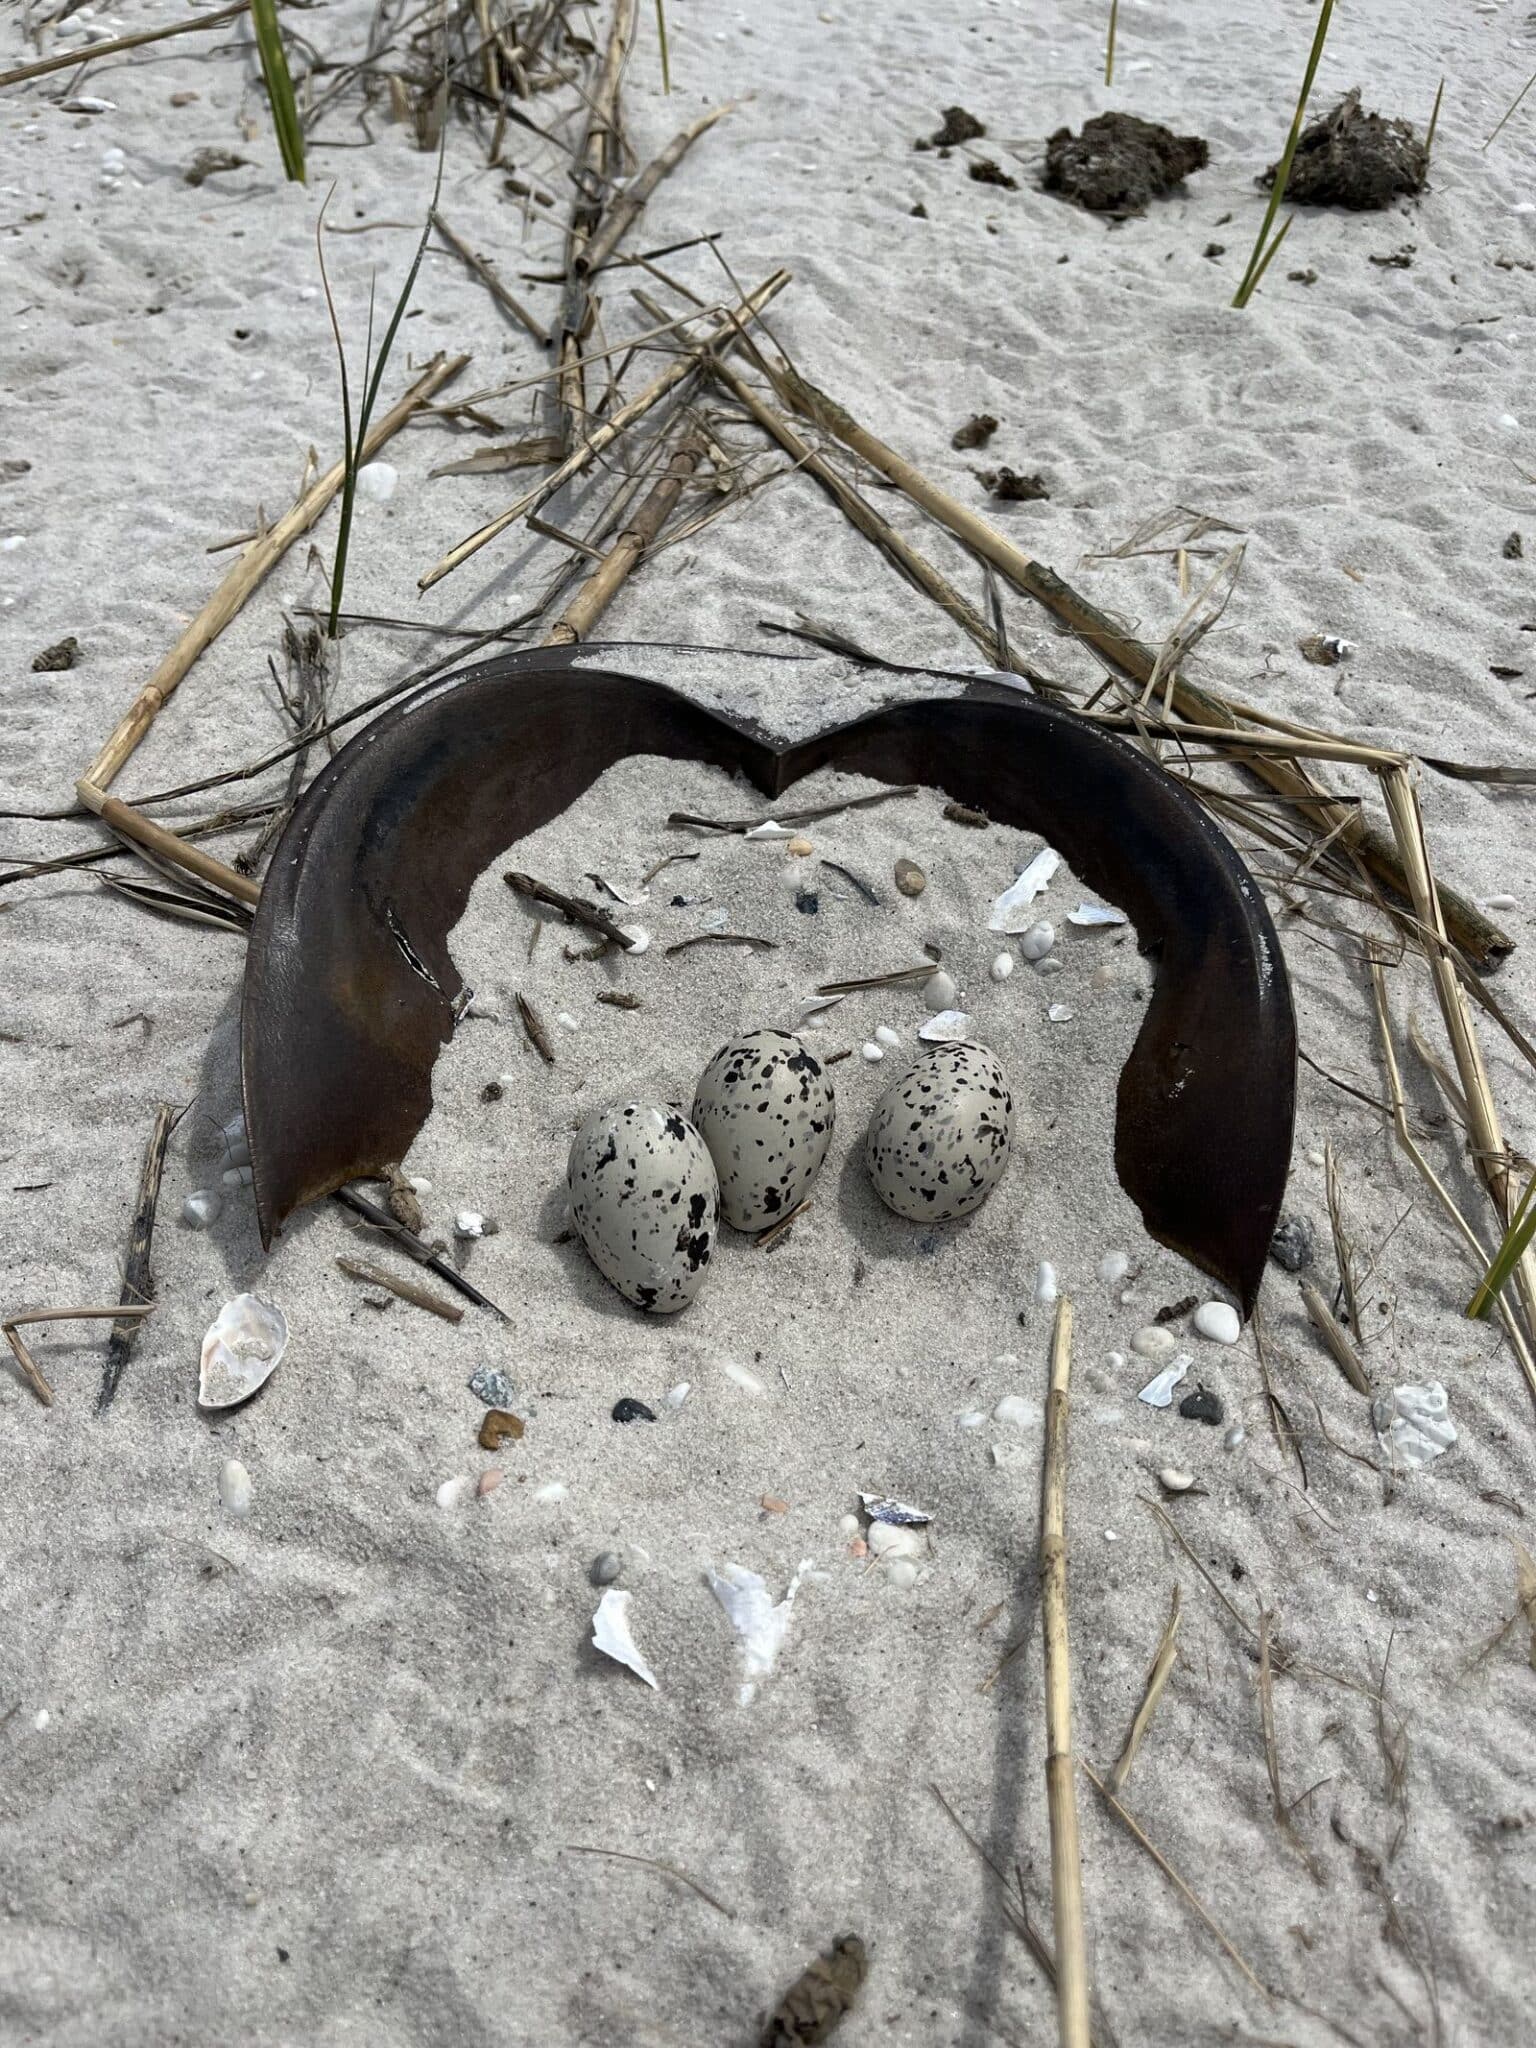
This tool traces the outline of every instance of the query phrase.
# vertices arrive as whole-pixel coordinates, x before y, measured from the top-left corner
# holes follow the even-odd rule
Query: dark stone
[[[1066,126],[1056,131],[1047,142],[1044,190],[1057,192],[1088,210],[1124,217],[1141,212],[1150,198],[1167,193],[1208,162],[1208,146],[1201,138],[1177,135],[1165,126],[1113,111],[1087,121],[1076,138]]]
[[[1271,1241],[1269,1255],[1284,1270],[1295,1273],[1310,1265],[1314,1252],[1315,1237],[1313,1225],[1305,1218],[1292,1212],[1281,1216]]]
[[[632,1397],[622,1397],[612,1408],[612,1420],[622,1424],[637,1421],[655,1422],[657,1418],[654,1413],[646,1404]]]
[[[1207,244],[1203,252],[1204,257],[1212,260],[1220,258],[1226,251],[1226,245],[1213,241]]]
[[[931,148],[947,149],[981,137],[986,134],[985,124],[958,105],[943,110],[942,125],[929,137],[920,140],[913,146],[920,150]]]
[[[1179,1412],[1182,1417],[1212,1426],[1219,1426],[1224,1419],[1224,1408],[1219,1398],[1201,1385],[1193,1392],[1182,1399],[1179,1404]]]
[[[1153,1319],[1156,1324],[1165,1324],[1188,1314],[1199,1305],[1199,1295],[1191,1294],[1175,1302],[1162,1306],[1156,1311]]]
[[[925,220],[929,218],[926,207],[919,201],[910,208],[910,216],[916,218]]]
[[[795,908],[804,915],[816,915],[819,911],[819,897],[817,893],[802,887],[797,890],[795,897]]]
[[[1335,205],[1354,210],[1381,210],[1401,195],[1417,194],[1424,186],[1429,162],[1427,149],[1408,122],[1361,111],[1359,89],[1349,92],[1334,110],[1304,129],[1297,145],[1285,191],[1286,202],[1307,205]],[[1273,185],[1278,163],[1260,177],[1260,185]]]
[[[480,1100],[484,1103],[491,1103],[501,1100],[504,1094],[504,1090],[499,1082],[491,1081],[482,1088]]]
[[[1523,541],[1519,531],[1512,531],[1504,541],[1501,551],[1503,558],[1511,560],[1523,559]]]

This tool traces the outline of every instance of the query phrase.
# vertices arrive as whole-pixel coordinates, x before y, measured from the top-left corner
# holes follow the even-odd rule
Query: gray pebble
[[[1314,1231],[1311,1222],[1302,1216],[1293,1213],[1282,1216],[1271,1240],[1270,1257],[1285,1270],[1295,1273],[1310,1265],[1314,1254]]]
[[[610,1585],[617,1581],[623,1570],[623,1560],[617,1553],[605,1552],[598,1555],[589,1566],[588,1579],[595,1586],[602,1587]]]
[[[513,1382],[499,1369],[483,1365],[469,1378],[468,1387],[487,1407],[505,1410],[514,1409],[516,1397]]]

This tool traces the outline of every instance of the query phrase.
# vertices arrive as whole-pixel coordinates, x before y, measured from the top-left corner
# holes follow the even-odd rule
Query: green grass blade
[[[1425,138],[1426,166],[1431,153],[1440,115],[1446,80],[1441,76]]]
[[[1511,104],[1489,135],[1482,146],[1482,150],[1486,151],[1519,107],[1536,82],[1536,72],[1532,73]]]
[[[287,180],[304,183],[306,179],[304,141],[285,49],[277,17],[277,0],[251,0],[252,23],[283,164]]]
[[[1106,48],[1105,72],[1104,77],[1106,85],[1112,85],[1118,13],[1118,0],[1111,0]]]
[[[656,16],[660,50],[660,58],[664,93],[670,95],[671,87],[668,38],[665,13],[664,0],[656,0]]]
[[[1232,302],[1233,307],[1240,309],[1246,306],[1266,262],[1265,254],[1274,220],[1282,203],[1305,118],[1305,111],[1319,65],[1333,9],[1334,0],[1323,0],[1301,89],[1286,146],[1273,180],[1269,203],[1246,270]]]
[[[1536,1234],[1536,1175],[1522,1195],[1498,1252],[1464,1312],[1470,1318],[1481,1319],[1489,1313],[1497,1296],[1510,1279]]]

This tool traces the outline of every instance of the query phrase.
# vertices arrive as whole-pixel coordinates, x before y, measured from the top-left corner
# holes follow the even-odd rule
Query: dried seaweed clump
[[[1299,138],[1286,189],[1286,199],[1299,204],[1333,205],[1356,210],[1381,210],[1401,195],[1417,194],[1425,184],[1429,159],[1427,148],[1407,121],[1361,112],[1359,88],[1346,95],[1332,112],[1309,125]],[[1278,165],[1263,174],[1259,183],[1272,186]]]
[[[959,105],[944,109],[941,126],[928,137],[918,139],[913,145],[916,150],[923,151],[933,148],[948,149],[961,145],[968,141],[986,136],[986,125]]]
[[[1168,127],[1112,111],[1085,122],[1077,138],[1064,126],[1048,139],[1043,186],[1092,211],[1124,217],[1143,211],[1149,199],[1166,193],[1208,162],[1208,146],[1202,138],[1176,135]]]
[[[761,2039],[760,2048],[805,2048],[828,2040],[855,2004],[868,1968],[867,1948],[856,1934],[841,1936],[824,1956],[817,1957],[787,1993],[770,2018]]]

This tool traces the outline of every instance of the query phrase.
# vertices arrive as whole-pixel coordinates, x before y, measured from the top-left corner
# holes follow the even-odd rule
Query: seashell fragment
[[[1083,903],[1068,914],[1068,922],[1074,926],[1088,928],[1123,925],[1128,921],[1125,913],[1113,907],[1087,903]]]
[[[1029,911],[1036,897],[1044,892],[1060,865],[1060,857],[1051,847],[1042,847],[1009,887],[995,899],[988,923],[988,930],[1012,935],[1024,932],[1030,923]]]
[[[1154,1363],[1163,1363],[1170,1359],[1177,1350],[1177,1336],[1164,1325],[1150,1324],[1137,1331],[1131,1341],[1131,1350]]]
[[[201,1230],[209,1227],[217,1220],[222,1210],[223,1198],[219,1190],[204,1189],[191,1192],[185,1199],[181,1213],[181,1221],[190,1229]]]
[[[880,1046],[886,1049],[895,1049],[899,1047],[901,1042],[899,1034],[889,1026],[881,1025],[875,1029],[874,1039]]]
[[[253,1497],[252,1483],[247,1469],[239,1461],[231,1459],[225,1462],[219,1475],[219,1490],[222,1506],[234,1519],[244,1519],[250,1514]]]
[[[1372,1421],[1384,1448],[1388,1451],[1393,1471],[1412,1470],[1429,1464],[1457,1441],[1457,1431],[1449,1418],[1447,1393],[1440,1381],[1420,1385],[1406,1384],[1378,1393],[1372,1401]]]
[[[1168,1494],[1180,1494],[1190,1491],[1195,1484],[1193,1474],[1181,1468],[1171,1466],[1160,1469],[1157,1475],[1160,1484]]]
[[[634,1641],[627,1614],[633,1596],[627,1591],[610,1587],[602,1596],[594,1617],[592,1643],[598,1651],[628,1668],[653,1689],[659,1690],[659,1683],[647,1661]]]
[[[1137,1398],[1148,1405],[1165,1409],[1171,1406],[1175,1389],[1186,1375],[1193,1361],[1188,1354],[1180,1354],[1139,1391]]]
[[[719,1573],[711,1569],[707,1575],[710,1586],[740,1639],[744,1665],[744,1682],[739,1693],[740,1705],[748,1705],[756,1694],[758,1682],[771,1672],[788,1631],[793,1604],[803,1578],[813,1569],[811,1559],[803,1560],[791,1579],[783,1600],[775,1605],[761,1575],[728,1561]],[[874,1524],[894,1537],[899,1532],[889,1524]]]
[[[206,1409],[226,1408],[247,1400],[258,1390],[279,1364],[288,1342],[288,1327],[282,1311],[254,1295],[245,1292],[225,1304],[204,1337],[201,1354],[198,1405]]]
[[[958,986],[954,978],[947,970],[940,968],[924,983],[923,996],[931,1011],[937,1012],[949,1010],[956,1004],[958,997]]]
[[[968,1014],[958,1010],[947,1009],[929,1018],[918,1030],[919,1038],[930,1043],[943,1043],[967,1040],[972,1020]]]

